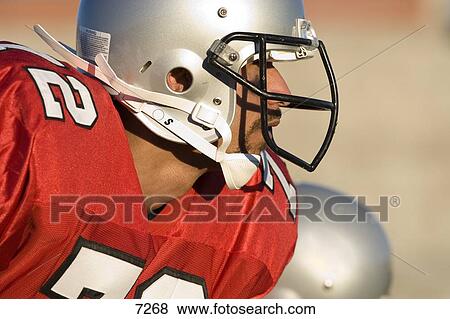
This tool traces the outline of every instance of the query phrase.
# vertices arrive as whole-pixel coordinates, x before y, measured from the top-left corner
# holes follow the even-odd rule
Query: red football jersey
[[[284,165],[274,154],[264,153],[262,166],[242,190],[228,190],[220,173],[208,173],[201,177],[190,192],[171,202],[153,219],[143,213],[140,205],[130,205],[129,199],[142,200],[142,194],[124,129],[110,96],[98,81],[80,73],[70,66],[51,57],[11,43],[0,42],[0,298],[168,298],[175,297],[244,298],[261,297],[272,289],[292,255],[297,237],[295,195]]]

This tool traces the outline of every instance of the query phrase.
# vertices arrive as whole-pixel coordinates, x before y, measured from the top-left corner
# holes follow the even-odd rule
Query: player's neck
[[[184,194],[191,188],[198,178],[211,168],[212,164],[204,155],[196,154],[188,147],[184,145],[170,145],[162,148],[156,143],[152,143],[127,131],[128,140],[143,193],[147,196],[159,196],[178,197]]]
[[[126,129],[126,133],[134,161],[143,194],[147,196],[160,196],[177,197],[181,196],[191,189],[196,180],[207,171],[213,169],[217,169],[217,164],[202,154],[198,153],[194,149],[187,145],[173,143],[157,136],[148,129],[135,117],[123,107],[118,104],[117,108],[123,123]]]

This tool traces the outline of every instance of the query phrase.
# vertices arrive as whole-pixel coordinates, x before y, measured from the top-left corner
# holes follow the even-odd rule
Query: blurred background
[[[318,170],[313,175],[290,166],[291,174],[296,181],[316,183],[333,187],[348,194],[366,196],[368,205],[378,205],[380,196],[399,196],[401,200],[400,208],[390,208],[389,221],[382,224],[388,236],[392,252],[392,283],[388,298],[450,298],[450,169],[450,20],[450,0],[305,0],[307,16],[313,23],[320,38],[324,40],[339,80],[341,107],[339,126],[332,146]],[[52,53],[27,27],[39,22],[56,38],[74,47],[77,0],[60,1],[0,0],[0,39],[27,45],[36,50]],[[305,82],[314,80],[314,73],[303,77]],[[311,124],[306,123],[305,128],[314,130]],[[292,136],[286,131],[286,138]]]

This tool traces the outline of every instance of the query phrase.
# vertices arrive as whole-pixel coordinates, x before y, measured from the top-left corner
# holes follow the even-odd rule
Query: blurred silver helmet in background
[[[320,200],[322,208],[318,216],[323,222],[312,222],[299,214],[299,238],[294,256],[275,288],[267,297],[272,298],[308,298],[312,299],[331,298],[379,298],[388,294],[391,281],[391,271],[390,248],[388,239],[379,222],[371,214],[367,214],[367,222],[333,222],[324,216],[323,205],[327,199],[338,196],[343,196],[343,194],[327,188],[311,184],[302,184],[297,186],[297,195],[314,197]],[[334,206],[333,213],[339,215],[344,214],[357,216],[357,203],[349,204],[338,204]]]

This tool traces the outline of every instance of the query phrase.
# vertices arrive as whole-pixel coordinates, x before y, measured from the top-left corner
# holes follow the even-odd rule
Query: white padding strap
[[[120,93],[131,95],[146,101],[150,101],[159,104],[179,109],[189,114],[190,114],[196,105],[197,104],[189,100],[142,89],[129,84],[118,78],[103,56],[104,55],[98,54],[95,60],[98,66],[95,65],[84,60],[69,50],[55,39],[43,28],[39,25],[35,25],[34,30],[52,49],[63,57],[72,65],[79,68],[88,73],[93,75],[97,78],[104,82]]]
[[[202,105],[186,99],[147,90],[133,86],[120,79],[102,55],[98,54],[95,59],[97,66],[84,60],[73,53],[52,37],[40,25],[35,25],[34,30],[51,48],[73,65],[94,76],[109,86],[117,93],[115,97],[128,107],[145,126],[151,130],[152,125],[151,120],[152,119],[206,156],[220,164],[228,187],[232,189],[238,189],[245,185],[254,174],[259,166],[260,157],[256,155],[239,153],[233,154],[227,154],[226,152],[231,142],[232,135],[230,127],[219,111],[206,105]],[[217,148],[186,125],[166,112],[165,108],[174,108],[191,115],[194,121],[211,128],[215,129],[222,139],[220,144]],[[132,97],[142,100],[138,101],[126,97]]]

